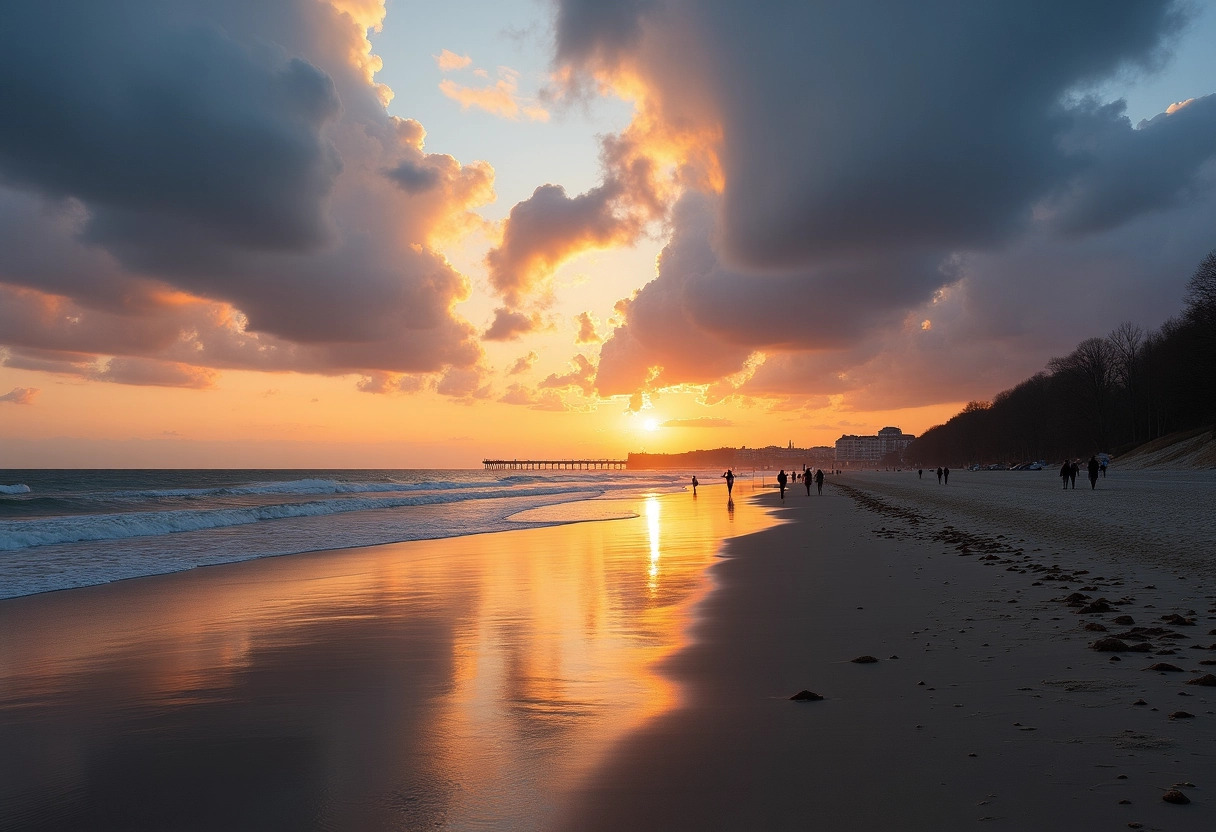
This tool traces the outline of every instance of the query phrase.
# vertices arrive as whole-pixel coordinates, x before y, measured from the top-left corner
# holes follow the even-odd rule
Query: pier
[[[516,459],[512,460],[496,459],[483,459],[484,470],[530,470],[553,469],[581,469],[585,470],[604,469],[626,469],[628,460],[599,459],[534,460],[530,459]]]

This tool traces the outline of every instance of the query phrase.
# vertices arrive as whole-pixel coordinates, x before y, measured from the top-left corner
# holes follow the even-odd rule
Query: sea
[[[688,477],[676,472],[562,469],[522,471],[454,470],[0,470],[0,599],[259,558],[423,539],[433,539],[623,517],[618,499],[685,490]]]

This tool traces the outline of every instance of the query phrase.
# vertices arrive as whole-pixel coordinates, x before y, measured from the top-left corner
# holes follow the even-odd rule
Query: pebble
[[[821,701],[825,698],[818,694],[808,690],[803,690],[789,698],[793,701]]]
[[[1190,799],[1183,793],[1176,789],[1171,789],[1163,794],[1162,799],[1166,802],[1181,805],[1191,803]]]

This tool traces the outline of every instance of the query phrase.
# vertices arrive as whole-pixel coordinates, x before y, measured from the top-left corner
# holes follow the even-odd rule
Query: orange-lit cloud
[[[592,315],[588,312],[582,312],[575,318],[579,328],[576,337],[576,343],[582,344],[591,343],[598,343],[603,340],[597,331],[597,324]]]
[[[0,403],[5,403],[21,405],[30,405],[40,392],[39,388],[15,387],[7,393],[0,395]]]
[[[464,68],[468,66],[472,63],[472,58],[467,55],[459,55],[447,49],[443,49],[440,54],[434,57],[437,65],[441,71],[446,72],[452,71]]]
[[[549,112],[538,101],[520,96],[518,86],[518,72],[505,67],[499,67],[499,80],[490,85],[478,88],[461,84],[451,79],[445,79],[439,83],[439,90],[446,96],[460,103],[463,109],[476,108],[502,118],[514,120],[522,117],[532,121],[549,121]]]
[[[573,367],[572,371],[566,374],[552,374],[545,378],[538,386],[542,389],[556,389],[577,388],[587,395],[591,395],[595,389],[595,365],[582,354],[577,354],[570,360]]]
[[[507,375],[518,375],[531,369],[539,358],[538,354],[534,351],[530,351],[516,360],[507,371]]]
[[[489,341],[512,341],[528,333],[545,328],[546,325],[538,313],[525,313],[500,307],[496,309],[494,319],[490,326],[483,334],[483,339]]]

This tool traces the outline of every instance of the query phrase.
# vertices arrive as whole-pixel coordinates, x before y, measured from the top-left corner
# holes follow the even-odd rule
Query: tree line
[[[997,394],[991,402],[973,401],[943,425],[932,427],[908,447],[903,459],[914,464],[947,465],[1000,462],[1055,461],[1105,452],[1117,455],[1136,446],[1174,432],[1216,425],[1216,253],[1215,249],[1204,258],[1188,282],[1183,311],[1152,332],[1125,321],[1104,337],[1087,338],[1066,356],[1052,358],[1045,369],[1012,388]]]

